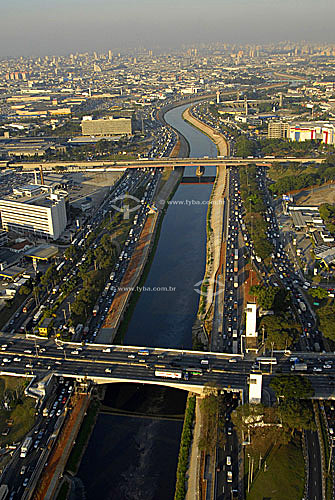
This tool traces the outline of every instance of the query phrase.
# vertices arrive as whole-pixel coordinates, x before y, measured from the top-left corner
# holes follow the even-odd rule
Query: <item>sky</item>
[[[287,40],[298,41],[302,40],[335,43],[335,31],[333,27],[335,15],[335,0],[329,0],[89,0],[0,0],[0,57],[27,55],[66,54],[78,51],[102,51],[136,47],[154,48],[158,46],[162,48],[176,47],[198,43],[222,42],[231,43],[257,43]]]

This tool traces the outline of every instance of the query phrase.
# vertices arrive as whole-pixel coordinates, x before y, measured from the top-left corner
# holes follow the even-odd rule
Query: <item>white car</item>
[[[231,363],[236,363],[237,361],[237,359],[235,358],[230,358],[228,361]]]

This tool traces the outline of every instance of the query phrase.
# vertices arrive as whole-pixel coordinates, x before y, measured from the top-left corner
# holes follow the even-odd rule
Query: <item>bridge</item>
[[[236,166],[254,163],[258,165],[267,165],[270,163],[295,162],[306,163],[323,163],[326,158],[314,158],[308,157],[304,158],[282,157],[274,158],[270,157],[254,158],[225,158],[221,157],[213,158],[179,158],[163,157],[158,159],[124,160],[113,161],[111,160],[89,161],[67,161],[33,162],[29,163],[21,162],[10,163],[9,168],[23,168],[25,172],[42,167],[47,171],[58,166],[64,167],[71,171],[82,170],[109,171],[116,171],[128,168],[161,168],[169,166],[173,168],[177,167],[220,166]]]
[[[290,352],[275,352],[275,364],[263,366],[261,371],[254,368],[255,358],[238,354],[159,348],[145,348],[133,346],[66,343],[47,339],[35,338],[14,337],[3,335],[0,347],[0,374],[20,376],[41,379],[49,374],[73,378],[79,381],[90,380],[97,384],[112,383],[141,383],[166,386],[202,394],[210,384],[229,391],[241,393],[242,401],[247,399],[248,386],[251,373],[260,374],[264,392],[268,392],[269,379],[276,373],[291,373]],[[305,353],[291,353],[302,358],[308,365],[308,371],[299,373],[311,380],[315,393],[314,398],[323,399],[335,399],[335,355],[331,353]],[[323,364],[328,365],[327,369],[322,369]],[[173,373],[176,378],[171,378]]]

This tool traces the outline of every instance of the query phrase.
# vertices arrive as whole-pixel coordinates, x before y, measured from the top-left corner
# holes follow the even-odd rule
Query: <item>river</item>
[[[130,384],[109,385],[103,407],[127,411],[131,415],[123,416],[100,413],[80,467],[78,475],[84,487],[86,500],[107,499],[114,500],[172,500],[175,486],[175,476],[183,418],[172,420],[168,416],[183,415],[187,396],[186,392],[160,387]],[[205,268],[207,203],[213,185],[185,185],[181,184],[171,201],[163,221],[159,240],[153,261],[144,286],[146,291],[141,293],[126,331],[124,343],[130,345],[186,348],[192,345],[191,329],[196,315],[199,297],[194,288],[203,277]],[[166,112],[165,120],[184,135],[190,144],[190,157],[216,156],[216,148],[210,139],[182,120],[182,112],[190,105],[185,105]],[[195,168],[186,167],[185,176],[195,175]],[[215,171],[209,167],[205,175],[213,175]],[[170,291],[156,291],[165,286]],[[77,498],[82,498],[79,488]]]

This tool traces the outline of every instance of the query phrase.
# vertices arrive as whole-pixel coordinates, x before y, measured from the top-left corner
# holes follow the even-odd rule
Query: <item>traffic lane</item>
[[[316,431],[306,431],[306,437],[307,451],[309,458],[309,464],[308,487],[308,498],[315,500],[322,500],[322,473],[321,456],[318,435]]]

